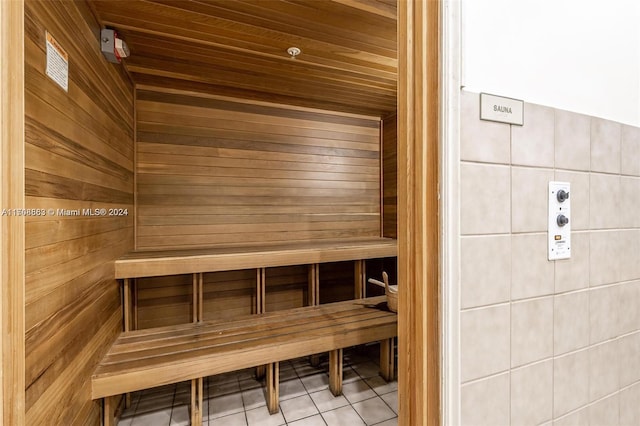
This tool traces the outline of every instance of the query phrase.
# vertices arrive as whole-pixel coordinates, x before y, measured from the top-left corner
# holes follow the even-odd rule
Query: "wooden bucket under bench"
[[[329,351],[330,389],[336,396],[342,392],[342,347],[381,341],[381,375],[388,380],[394,379],[394,350],[393,339],[397,334],[397,316],[392,313],[371,306],[384,304],[384,297],[366,298],[366,259],[397,257],[397,241],[389,238],[362,238],[270,244],[258,244],[183,250],[133,252],[115,261],[115,275],[123,284],[123,321],[125,332],[116,340],[92,377],[92,399],[104,398],[104,424],[113,424],[113,407],[109,406],[110,396],[181,381],[192,380],[191,423],[202,424],[202,377],[256,366],[267,375],[267,405],[271,413],[278,412],[278,361]],[[135,278],[166,276],[192,273],[193,323],[137,330]],[[255,269],[256,283],[254,315],[211,321],[203,321],[203,273]],[[265,292],[266,268],[308,264],[308,306],[265,313]],[[354,261],[354,300],[320,305],[320,263]]]

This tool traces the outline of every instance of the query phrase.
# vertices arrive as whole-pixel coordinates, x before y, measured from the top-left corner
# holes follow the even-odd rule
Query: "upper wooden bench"
[[[390,257],[397,257],[397,240],[377,237],[376,238],[337,240],[327,240],[272,244],[241,245],[228,247],[217,247],[202,249],[188,249],[165,251],[144,251],[132,252],[115,261],[115,278],[120,279],[224,271],[285,266]]]

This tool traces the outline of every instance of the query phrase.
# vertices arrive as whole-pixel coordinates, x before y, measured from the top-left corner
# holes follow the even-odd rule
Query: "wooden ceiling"
[[[115,29],[130,47],[131,55],[124,62],[136,83],[202,91],[210,93],[364,114],[383,115],[396,109],[397,59],[396,24],[396,0],[125,0],[90,0],[102,25]],[[303,51],[296,59],[291,59],[285,50],[293,45]]]

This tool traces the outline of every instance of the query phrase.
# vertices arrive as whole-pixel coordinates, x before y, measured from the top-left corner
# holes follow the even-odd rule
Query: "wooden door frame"
[[[400,284],[398,329],[399,391],[399,424],[403,426],[424,425],[438,425],[441,421],[440,395],[441,391],[440,357],[440,222],[439,218],[440,126],[441,83],[440,26],[441,0],[404,0],[398,2],[398,41],[399,45],[398,100],[398,280]]]
[[[25,209],[24,150],[24,0],[0,1],[0,82],[2,97],[0,120],[1,135],[0,146],[0,209],[9,209],[10,215],[0,216],[1,236],[0,264],[1,286],[0,323],[2,331],[0,335],[2,363],[2,384],[0,388],[2,403],[2,411],[0,417],[0,425],[21,425],[25,423],[25,325],[24,308],[25,274],[24,260],[25,256],[25,223],[24,216],[17,216],[15,209]]]

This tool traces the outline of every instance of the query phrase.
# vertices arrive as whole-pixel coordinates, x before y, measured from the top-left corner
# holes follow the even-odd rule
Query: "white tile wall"
[[[619,346],[617,340],[610,340],[610,341],[594,346],[589,349],[589,394],[590,402],[595,401],[609,394],[615,393],[620,388],[619,383],[619,371],[620,367],[619,358]]]
[[[592,173],[590,181],[590,229],[612,229],[619,228],[621,224],[621,216],[620,212],[621,202],[621,180],[619,175],[613,175],[596,173]]]
[[[589,270],[590,286],[596,286],[618,282],[620,281],[620,246],[617,231],[598,231],[590,233],[590,253]]]
[[[621,173],[624,175],[640,176],[640,129],[635,127],[625,125],[622,126],[621,145]]]
[[[554,330],[553,334],[554,342],[554,355],[560,355],[572,351],[587,347],[589,344],[589,327],[590,323],[589,310],[589,291],[579,291],[555,296],[554,303],[554,312],[553,316],[554,324]]]
[[[640,382],[640,356],[637,355],[640,354],[640,332],[635,332],[635,333],[624,336],[618,340],[620,361],[620,386],[625,387]]]
[[[463,382],[469,381],[510,369],[510,306],[506,304],[483,309],[474,310],[463,312],[461,316],[461,348],[462,367],[461,376]]]
[[[554,412],[554,417],[559,417],[589,403],[589,354],[588,350],[580,351],[554,358],[554,379],[553,377],[554,388],[553,392],[554,402],[553,406]]]
[[[584,115],[566,111],[555,110],[555,167],[564,169],[586,171],[590,171],[590,117]]]
[[[577,410],[565,416],[558,418],[553,422],[553,426],[584,426],[589,424],[589,411],[588,407],[583,409]]]
[[[619,285],[611,285],[590,290],[590,343],[595,344],[617,337],[619,333],[618,317],[619,295]]]
[[[555,262],[555,293],[562,293],[589,287],[589,276],[584,272],[589,270],[590,254],[590,235],[586,232],[572,232],[572,253],[571,258],[559,262]]]
[[[511,372],[511,425],[537,425],[552,419],[553,391],[553,360],[548,360],[543,362],[516,369]]]
[[[507,425],[510,421],[510,374],[506,373],[480,381],[467,384],[462,386],[461,391],[461,426],[467,426],[490,425]]]
[[[495,122],[480,120],[479,101],[479,95],[463,92],[461,99],[461,156],[463,160],[481,162],[509,164],[510,160],[510,131],[509,127]]]
[[[535,297],[553,294],[554,290],[554,263],[547,260],[547,234],[514,234],[512,237],[512,281],[511,294],[513,300]]]
[[[511,307],[511,367],[517,367],[551,357],[553,353],[553,297],[544,297],[546,298],[527,300],[513,303]]]
[[[548,182],[554,180],[554,171],[545,169],[532,168],[512,167],[511,188],[512,217],[511,224],[513,233],[534,232],[545,232],[547,228],[548,206]]]
[[[616,173],[620,173],[620,168],[621,160],[620,156],[621,148],[621,124],[599,118],[594,118],[591,118],[591,171],[597,172]]]
[[[461,423],[472,425],[588,425],[593,426],[640,425],[640,129],[605,120],[526,103],[524,127],[479,121],[478,94],[463,92],[461,114],[461,262],[460,369]],[[549,180],[571,181],[572,225],[572,256],[570,260],[548,261],[546,243],[547,186]]]
[[[545,167],[554,167],[554,109],[533,104],[526,103],[524,107],[525,109],[525,126],[511,126],[512,164]]]
[[[625,389],[620,392],[620,426],[631,426],[640,424],[640,404],[637,403],[640,399],[640,383],[639,383]]]
[[[510,168],[505,166],[466,163],[461,166],[461,221],[460,225],[462,234],[486,234],[509,233],[511,228],[511,211],[510,192],[511,188],[510,175]]]
[[[619,396],[617,393],[595,403],[589,407],[589,426],[604,426],[619,425]]]
[[[463,237],[461,241],[461,249],[462,257],[467,260],[461,266],[461,303],[463,308],[469,308],[510,301],[511,271],[511,237],[507,235],[497,236],[483,236]]]

